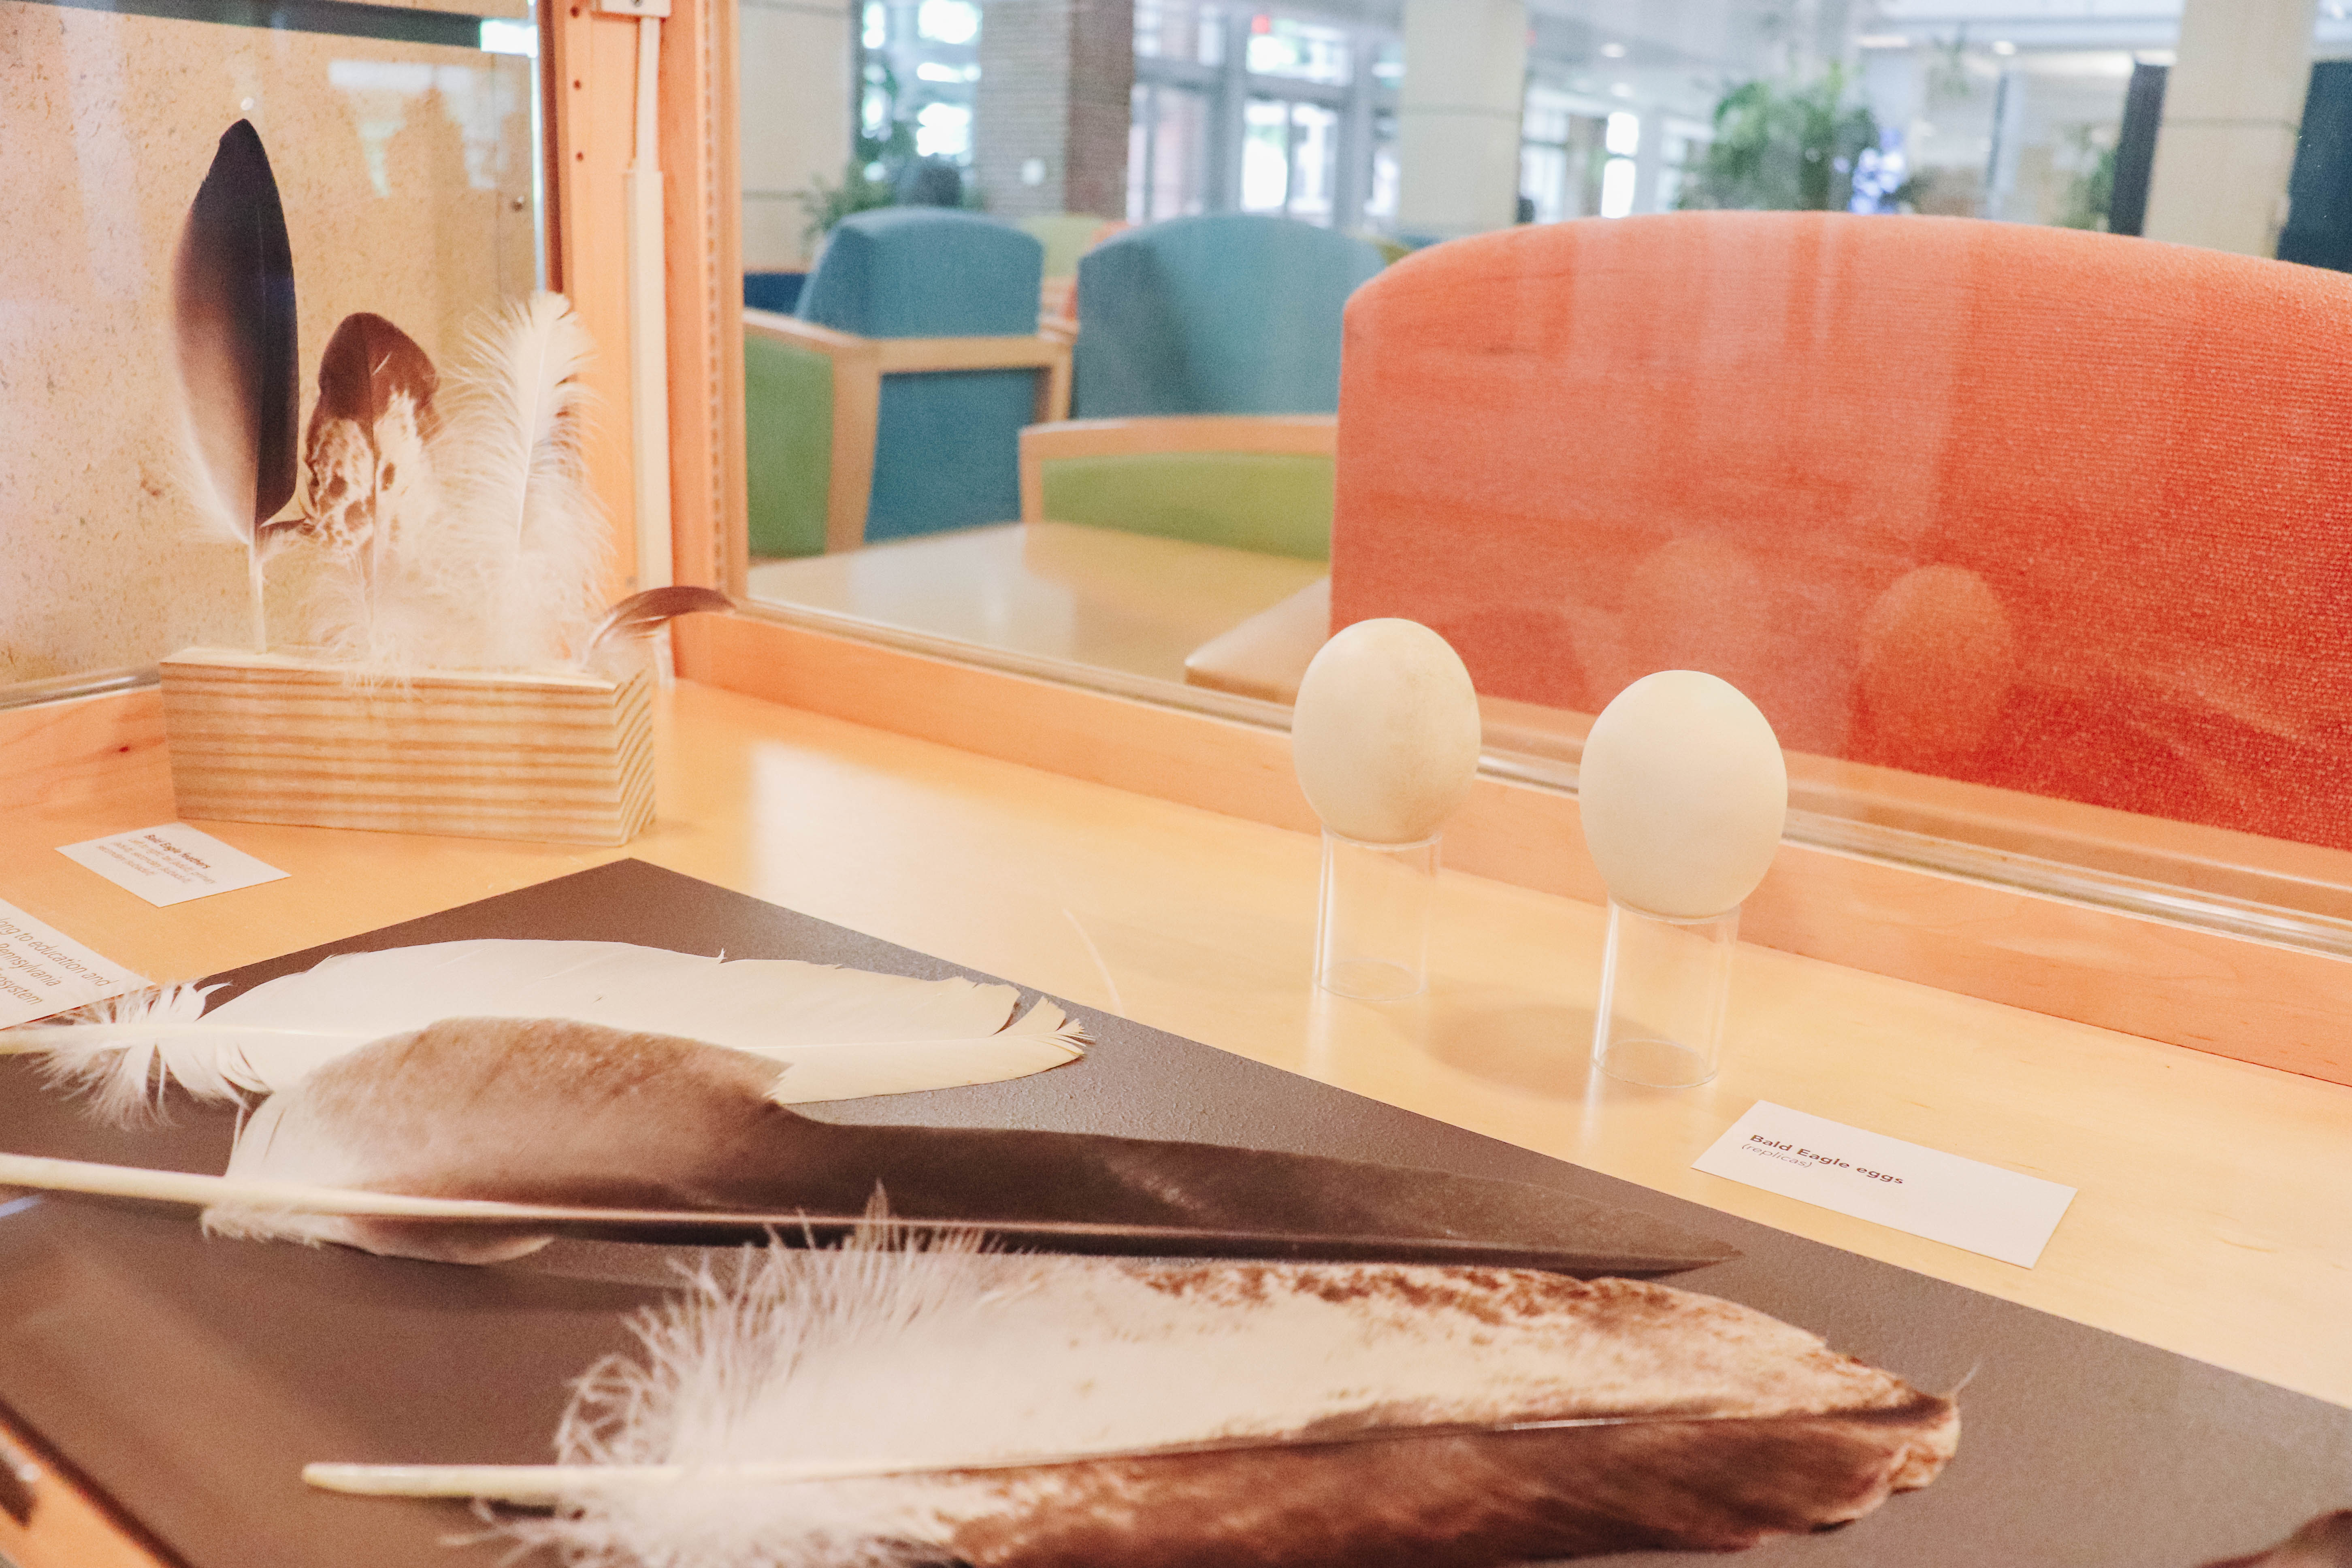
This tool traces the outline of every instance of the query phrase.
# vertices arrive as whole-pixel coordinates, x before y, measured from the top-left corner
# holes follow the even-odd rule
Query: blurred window
[[[1247,50],[1247,68],[1252,74],[1345,86],[1351,75],[1350,33],[1338,26],[1261,16],[1254,18]]]
[[[1201,91],[1179,87],[1139,83],[1132,89],[1127,216],[1133,224],[1194,215],[1205,210],[1206,151],[1208,122],[1206,100]]]
[[[1189,0],[1135,0],[1135,77],[1127,205],[1132,222],[1219,209],[1281,213],[1319,225],[1383,231],[1394,226],[1398,182],[1394,117],[1403,58],[1399,39],[1389,27]]]
[[[917,13],[917,30],[921,38],[954,45],[971,44],[978,38],[981,24],[980,7],[970,0],[922,0]]]

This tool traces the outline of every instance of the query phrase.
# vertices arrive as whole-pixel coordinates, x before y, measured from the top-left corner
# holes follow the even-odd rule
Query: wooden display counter
[[[1703,1089],[1666,1093],[1589,1082],[1585,1064],[1603,919],[1592,904],[1456,871],[1444,874],[1428,995],[1386,1008],[1319,995],[1308,984],[1319,846],[1307,836],[683,682],[657,702],[657,820],[625,851],[233,824],[205,829],[291,874],[281,881],[156,910],[55,853],[58,846],[171,820],[172,798],[152,691],[0,714],[0,896],[156,980],[194,977],[549,879],[625,853],[1660,1190],[2334,1401],[2352,1405],[2352,1205],[2341,1201],[2352,1089],[1756,946],[1740,949],[1723,1075]],[[2017,1268],[1691,1171],[1690,1162],[1758,1098],[2071,1184],[2081,1193],[2036,1269]]]

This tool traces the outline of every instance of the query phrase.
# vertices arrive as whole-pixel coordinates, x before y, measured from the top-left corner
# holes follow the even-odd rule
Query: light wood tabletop
[[[756,563],[749,573],[749,595],[761,603],[820,610],[985,647],[1051,658],[1132,675],[1181,682],[1187,656],[1326,575],[1324,563],[1192,542],[1054,521],[986,526],[796,560]]]
[[[1586,1064],[1603,917],[1593,906],[1453,872],[1443,876],[1428,994],[1385,1007],[1325,997],[1308,985],[1319,846],[1309,837],[689,684],[660,700],[658,818],[650,833],[619,851],[207,822],[206,831],[293,874],[280,881],[156,910],[56,853],[57,846],[173,819],[150,696],[63,706],[14,730],[0,760],[0,896],[156,980],[197,976],[558,876],[626,854],[1666,1192],[2320,1396],[2352,1405],[2352,1089],[1759,948],[1740,949],[1722,1076],[1699,1090],[1651,1091],[1591,1081]],[[2079,1187],[2039,1266],[2028,1271],[1691,1171],[1692,1160],[1759,1098]],[[72,767],[49,763],[104,730],[105,755]]]

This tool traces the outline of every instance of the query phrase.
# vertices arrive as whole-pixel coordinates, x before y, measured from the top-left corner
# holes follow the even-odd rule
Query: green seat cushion
[[[1108,220],[1087,214],[1054,213],[1030,216],[1020,221],[1020,227],[1040,242],[1044,248],[1043,275],[1046,278],[1065,278],[1076,275],[1080,259]]]
[[[833,419],[833,377],[830,359],[821,353],[747,332],[745,345],[745,426],[750,552],[754,557],[791,557],[822,553],[825,548]]]
[[[1334,466],[1328,457],[1290,454],[1192,452],[1065,458],[1042,465],[1044,514],[1053,520],[1317,560],[1328,560],[1334,504]]]

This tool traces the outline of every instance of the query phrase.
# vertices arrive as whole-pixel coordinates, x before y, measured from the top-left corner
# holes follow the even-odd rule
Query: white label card
[[[289,874],[196,829],[175,823],[60,847],[60,853],[158,907],[283,879]]]
[[[2072,1200],[2076,1189],[1759,1100],[1697,1160],[1692,1168],[2029,1268],[2033,1267]]]
[[[0,902],[0,1026],[10,1026],[145,988],[147,980],[91,951],[13,905]]]

